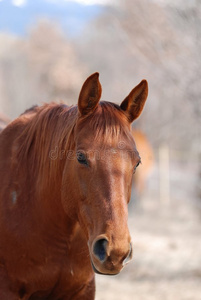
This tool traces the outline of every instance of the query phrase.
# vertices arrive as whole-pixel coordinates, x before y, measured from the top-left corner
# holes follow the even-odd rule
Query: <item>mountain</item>
[[[15,35],[23,36],[27,34],[28,29],[36,23],[41,18],[50,19],[51,21],[59,23],[64,31],[69,35],[73,36],[81,32],[82,28],[91,20],[99,15],[103,11],[104,7],[97,5],[85,5],[72,1],[73,2],[63,1],[57,1],[33,0],[29,0],[26,4],[21,6],[14,6],[11,0],[2,0],[0,3],[0,31],[16,34]]]

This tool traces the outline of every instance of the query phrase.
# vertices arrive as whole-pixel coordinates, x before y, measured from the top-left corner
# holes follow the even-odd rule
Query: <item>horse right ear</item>
[[[80,92],[79,98],[78,101],[78,108],[81,115],[86,115],[92,113],[98,104],[98,103],[100,99],[102,90],[101,85],[99,81],[99,73],[96,72],[89,77],[88,77],[84,83]]]

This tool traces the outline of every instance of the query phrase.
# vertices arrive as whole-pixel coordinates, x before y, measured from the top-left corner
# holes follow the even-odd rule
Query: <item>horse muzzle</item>
[[[132,250],[132,245],[129,241],[124,248],[120,247],[115,247],[115,244],[110,243],[109,239],[104,235],[101,235],[95,239],[90,248],[90,253],[92,266],[94,271],[98,274],[111,275],[115,275],[119,273],[127,263],[129,263],[132,258],[133,248]]]

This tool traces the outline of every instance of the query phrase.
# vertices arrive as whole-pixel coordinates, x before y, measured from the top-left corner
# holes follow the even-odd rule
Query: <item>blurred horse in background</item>
[[[141,199],[146,188],[147,181],[153,170],[154,166],[154,154],[153,149],[147,137],[141,130],[137,129],[134,128],[132,131],[134,139],[136,144],[136,148],[137,148],[141,158],[141,164],[137,170],[133,177],[133,187],[135,195],[137,201]]]

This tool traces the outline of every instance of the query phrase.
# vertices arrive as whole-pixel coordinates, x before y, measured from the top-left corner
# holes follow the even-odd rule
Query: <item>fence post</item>
[[[170,180],[169,161],[169,149],[168,145],[164,144],[162,144],[159,148],[159,181],[160,197],[160,201],[161,205],[165,205],[166,206],[170,204]]]

